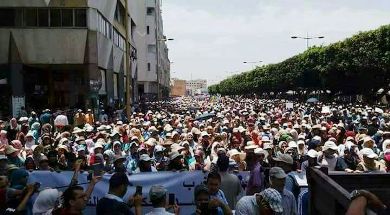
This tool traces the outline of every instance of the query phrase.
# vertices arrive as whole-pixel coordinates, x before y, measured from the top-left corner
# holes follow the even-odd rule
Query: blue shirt
[[[217,199],[219,200],[226,205],[228,205],[228,203],[223,191],[221,190],[219,190],[216,194],[212,195],[210,195],[210,198],[213,199]],[[218,215],[222,215],[224,214],[222,208],[218,207]]]

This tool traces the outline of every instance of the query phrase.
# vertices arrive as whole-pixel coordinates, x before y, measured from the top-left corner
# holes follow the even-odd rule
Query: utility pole
[[[158,16],[160,12],[159,7],[158,0],[155,0],[155,16],[156,28],[155,32],[156,44],[156,63],[157,81],[157,100],[159,100],[161,99],[160,90],[160,79],[159,62],[159,39],[158,35],[159,27],[159,21]]]
[[[130,53],[129,34],[129,26],[128,7],[128,0],[125,0],[125,29],[126,33],[125,34],[126,46],[125,57],[126,85],[126,113],[128,120],[130,120],[131,114],[131,110],[132,90],[132,74],[130,56],[129,51]]]

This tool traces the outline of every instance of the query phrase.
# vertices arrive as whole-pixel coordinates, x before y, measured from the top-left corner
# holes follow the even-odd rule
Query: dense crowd
[[[113,173],[110,183],[110,191],[98,206],[97,214],[108,214],[114,208],[124,214],[131,213],[130,206],[121,204],[129,183],[126,175],[144,172],[177,171],[191,171],[200,170],[209,172],[206,184],[197,186],[194,193],[197,209],[196,214],[231,214],[233,209],[238,214],[266,214],[273,212],[284,214],[307,214],[307,190],[302,191],[293,177],[294,173],[306,171],[308,167],[319,166],[327,167],[329,171],[343,171],[353,174],[359,172],[388,172],[390,168],[390,114],[379,107],[350,104],[294,103],[292,107],[282,100],[262,100],[257,98],[229,97],[215,97],[209,100],[196,100],[188,98],[162,103],[150,103],[145,111],[134,112],[129,119],[123,117],[122,112],[112,119],[102,112],[96,117],[89,108],[85,113],[80,108],[71,120],[62,111],[51,112],[48,108],[39,114],[23,112],[21,117],[0,122],[0,211],[9,213],[32,214],[81,214],[87,201],[100,177],[95,175],[90,179],[91,183],[86,192],[73,180],[64,194],[55,189],[48,189],[41,191],[35,203],[28,202],[29,198],[37,189],[35,185],[27,184],[28,171],[75,171],[74,180],[80,171]],[[164,214],[166,202],[166,191],[164,187],[155,186],[150,189],[150,198],[156,210],[152,214]],[[245,191],[242,190],[241,182],[235,174],[241,171],[251,171]],[[140,214],[142,199],[138,193],[130,201],[135,208],[135,213]],[[174,204],[172,208],[174,213],[179,214],[179,208]],[[237,199],[243,191],[246,196]],[[28,203],[33,205],[29,211]]]

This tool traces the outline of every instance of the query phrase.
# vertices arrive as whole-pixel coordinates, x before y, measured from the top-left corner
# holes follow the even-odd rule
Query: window
[[[156,45],[148,45],[148,52],[151,53],[156,53]]]
[[[114,99],[117,99],[118,97],[118,74],[114,73],[113,76],[113,85],[114,89],[112,90],[114,90],[113,95],[114,93]]]
[[[149,71],[151,71],[151,64],[149,63],[147,64],[148,70]]]
[[[71,9],[63,9],[61,10],[62,16],[62,26],[65,27],[72,27],[73,25],[73,10]]]
[[[125,13],[125,9],[124,7],[120,2],[119,0],[117,3],[117,5],[114,17],[117,22],[123,25],[124,25]]]
[[[147,15],[154,15],[154,8],[152,7],[148,7],[147,10]]]
[[[49,10],[47,9],[38,9],[38,26],[43,27],[48,27],[49,25],[49,19],[48,21],[49,14]]]
[[[86,10],[84,9],[77,9],[73,10],[75,11],[75,26],[78,27],[86,27],[87,25]]]
[[[150,34],[150,25],[149,27],[148,25],[146,30],[148,35]]]
[[[33,8],[35,9],[25,9],[24,14],[24,20],[25,26],[31,27],[35,27],[38,26],[37,19],[37,9]]]
[[[23,10],[19,9],[7,8],[0,8],[0,27],[8,27],[21,26],[22,24],[22,17]]]
[[[61,10],[59,9],[51,9],[50,12],[50,26],[53,27],[60,27],[61,25]]]

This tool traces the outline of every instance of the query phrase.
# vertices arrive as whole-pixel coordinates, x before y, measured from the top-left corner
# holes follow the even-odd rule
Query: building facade
[[[186,81],[186,89],[189,95],[192,95],[199,94],[199,92],[205,92],[203,91],[207,90],[207,80],[199,79],[197,80],[192,80]]]
[[[171,91],[170,96],[172,97],[176,97],[185,96],[186,94],[186,82],[185,80],[173,79],[171,81]]]
[[[151,99],[164,98],[169,96],[170,78],[170,62],[168,56],[168,49],[166,43],[167,39],[163,32],[163,24],[161,6],[160,0],[145,0],[144,8],[143,10],[145,18],[145,50],[145,61],[144,61],[138,63],[143,63],[142,70],[138,70],[138,90],[139,94],[142,99]]]
[[[97,112],[100,107],[125,108],[127,92],[127,84],[130,85],[132,102],[139,101],[137,78],[145,79],[143,73],[147,71],[148,65],[146,27],[146,0],[128,0],[128,11],[124,0],[1,0],[0,8],[0,115],[6,115],[12,113],[17,106],[24,106],[36,110],[47,108],[55,109],[92,108]],[[128,60],[126,60],[126,15],[128,19],[127,27],[128,33]],[[131,75],[131,85],[126,78],[127,74]],[[125,65],[130,62],[130,67]],[[127,72],[128,67],[132,72]]]

